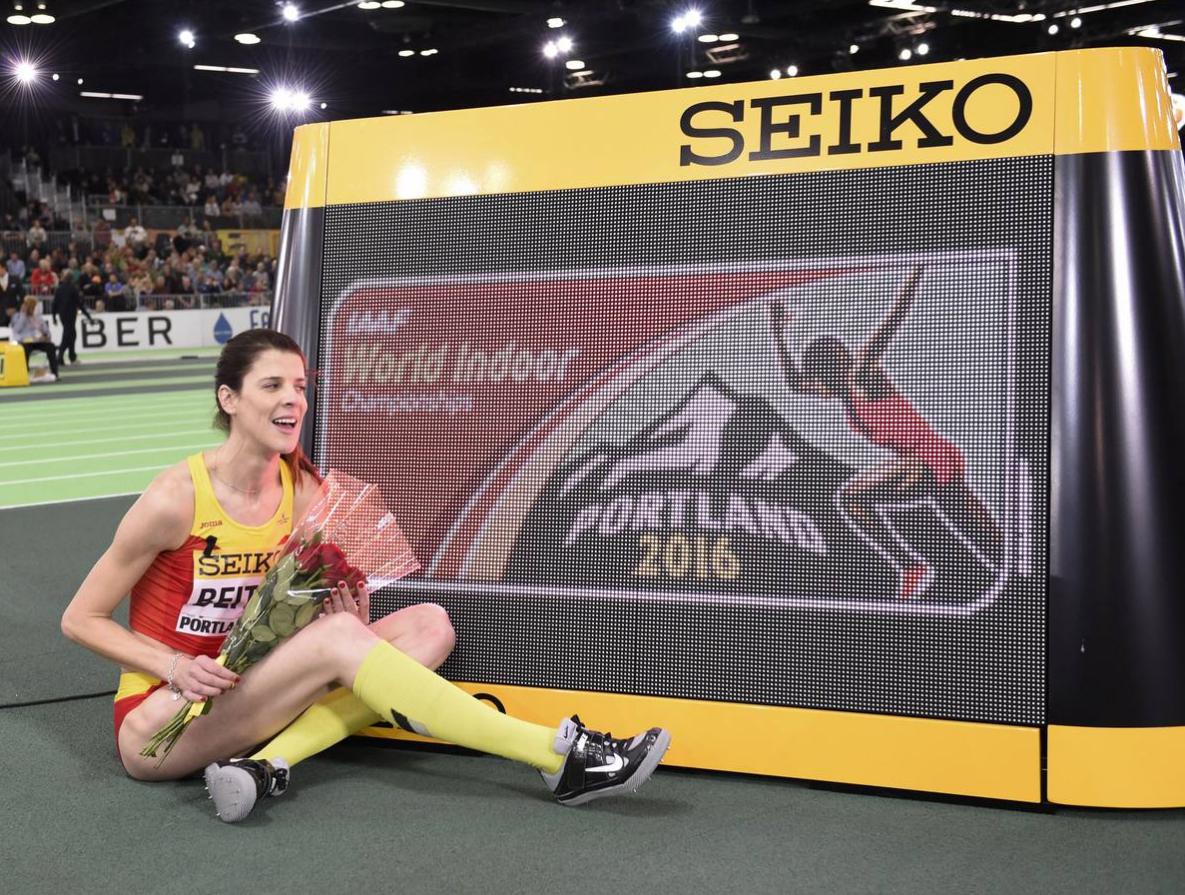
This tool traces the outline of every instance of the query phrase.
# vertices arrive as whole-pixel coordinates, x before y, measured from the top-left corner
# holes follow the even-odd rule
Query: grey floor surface
[[[144,784],[126,779],[113,756],[110,697],[16,706],[11,704],[111,690],[115,670],[60,638],[56,624],[62,608],[106,543],[130,497],[0,512],[0,706],[0,761],[0,893],[341,892],[656,892],[1185,893],[1185,811],[1142,812],[1070,811],[1040,813],[818,789],[793,781],[661,769],[639,795],[569,810],[551,803],[534,772],[498,759],[351,743],[297,766],[292,791],[237,827],[216,821],[199,782]],[[744,731],[737,731],[737,749],[745,748]]]

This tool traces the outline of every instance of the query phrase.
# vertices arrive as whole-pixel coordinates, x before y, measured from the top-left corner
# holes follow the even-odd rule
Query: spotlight
[[[14,67],[13,72],[18,81],[24,84],[31,84],[36,78],[38,73],[34,65],[27,61],[22,60],[16,63]]]
[[[363,0],[357,4],[359,9],[368,10],[378,9],[382,4],[376,0]]]
[[[403,57],[410,57],[415,55],[416,51],[409,49],[403,49],[398,52],[398,56]]]
[[[196,42],[194,32],[189,29],[183,29],[178,34],[178,39],[180,43],[190,49],[194,48]]]
[[[691,70],[686,73],[686,77],[689,79],[699,79],[703,77],[704,73],[700,71],[696,70]]]
[[[702,15],[699,10],[691,9],[674,18],[671,23],[671,27],[674,32],[680,34],[687,30],[696,28],[702,23],[703,19]]]
[[[1071,19],[1069,24],[1072,29],[1077,29],[1081,27],[1082,21],[1080,17],[1076,16]]]
[[[323,110],[327,109],[327,103],[325,102],[321,102],[320,105],[320,109]]]
[[[721,42],[733,42],[739,40],[740,37],[739,34],[733,33],[724,33],[717,36]]]
[[[397,9],[405,6],[404,0],[382,0],[381,7],[389,9]]]
[[[923,56],[927,55],[930,49],[928,43],[924,42],[918,44],[916,48],[916,52],[919,56]]]
[[[702,34],[697,38],[699,42],[708,43],[713,43],[721,39],[718,34]]]
[[[543,46],[543,53],[546,58],[551,59],[556,58],[559,52],[555,42],[550,42],[550,41]]]
[[[51,15],[43,13],[38,13],[30,16],[30,21],[35,24],[44,25],[52,24],[56,21],[55,17]],[[44,9],[44,5],[42,5],[38,8]]]
[[[58,73],[53,73],[52,75],[52,79],[53,81],[57,81],[61,78],[60,77]]]
[[[782,78],[782,73],[780,69],[775,68],[770,70],[769,75],[770,79],[776,80]]]
[[[428,48],[430,49],[421,50],[419,55],[426,57],[436,55],[439,51],[435,48]]]
[[[900,51],[898,55],[899,60],[904,61],[909,61],[912,57],[912,52],[909,48],[905,48]]]
[[[1053,23],[1048,26],[1047,31],[1049,35],[1056,35],[1060,29],[1057,23]]]
[[[233,35],[235,41],[245,45],[253,45],[261,42],[261,38],[257,35],[253,33],[246,32]]]
[[[81,86],[82,85],[84,84],[84,79],[80,77],[80,78],[77,79],[77,85]]]
[[[270,95],[269,99],[273,108],[278,111],[287,111],[292,108],[292,104],[293,100],[292,93],[288,88],[281,87],[273,90]]]
[[[547,26],[552,29],[561,28],[567,23],[563,18],[555,17],[547,19]]]
[[[576,59],[566,60],[565,66],[570,70],[575,71],[581,70],[585,68],[585,64],[583,60]]]
[[[305,93],[301,92],[297,92],[292,95],[292,108],[299,111],[307,110],[310,105],[310,97]]]
[[[860,49],[858,44],[853,43],[849,45],[849,54],[854,55],[858,53]]]
[[[556,39],[555,44],[558,51],[565,54],[571,52],[574,45],[572,39],[568,36],[564,35]]]
[[[285,21],[290,22],[296,21],[299,17],[299,10],[293,3],[286,3],[282,9],[282,15]]]
[[[794,77],[798,75],[799,70],[796,65],[789,65],[786,69],[786,75],[790,77]]]
[[[708,69],[703,72],[703,76],[708,79],[717,78],[721,76],[721,71],[717,69]]]
[[[9,24],[20,26],[31,24],[32,20],[30,17],[22,14],[14,14],[8,16],[6,20]]]

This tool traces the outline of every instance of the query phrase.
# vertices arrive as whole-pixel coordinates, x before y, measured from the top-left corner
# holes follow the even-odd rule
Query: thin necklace
[[[222,484],[248,496],[258,496],[261,492],[262,489],[245,489],[231,483],[221,478],[215,470],[210,470],[215,479]]]
[[[262,489],[245,489],[240,487],[221,478],[218,474],[215,467],[210,469],[210,472],[216,480],[224,485],[249,496],[258,496]]]

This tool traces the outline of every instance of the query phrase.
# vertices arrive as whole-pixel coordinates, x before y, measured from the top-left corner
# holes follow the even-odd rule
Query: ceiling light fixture
[[[565,19],[558,17],[548,18],[546,23],[549,28],[555,29],[563,27],[566,23]]]
[[[53,15],[42,13],[37,13],[30,17],[31,22],[35,24],[44,25],[53,24],[56,20]]]
[[[562,35],[556,39],[555,44],[558,51],[565,54],[571,52],[574,46],[573,40],[568,35]]]
[[[6,20],[9,24],[20,26],[31,24],[32,21],[30,17],[22,14],[14,14],[8,16]]]
[[[916,46],[915,51],[918,55],[923,56],[928,55],[930,49],[928,43],[922,42]]]
[[[184,46],[190,49],[194,49],[196,42],[194,32],[189,29],[182,29],[178,34],[178,41]]]
[[[233,67],[219,66],[203,64],[196,64],[192,67],[196,70],[203,71],[229,73],[254,74],[259,74],[260,70],[252,68]]]
[[[782,77],[782,73],[780,69],[775,68],[770,70],[769,75],[770,79],[777,80]]]
[[[798,65],[788,65],[785,71],[788,77],[797,77],[799,70]]]
[[[300,14],[298,7],[291,3],[286,3],[282,8],[282,16],[285,21],[290,22],[294,22],[299,18]]]
[[[371,10],[380,8],[381,4],[378,0],[363,0],[357,4],[358,8],[365,10]]]
[[[404,0],[384,0],[381,4],[382,7],[388,9],[398,9],[405,6]]]
[[[718,35],[720,41],[727,42],[736,41],[740,38],[739,34],[733,33],[725,33]]]
[[[691,70],[686,73],[686,77],[689,79],[699,79],[703,77],[703,72],[696,70]]]
[[[699,42],[708,43],[713,43],[721,39],[717,34],[702,34],[697,37]]]
[[[436,55],[439,51],[435,48],[428,48],[420,51],[420,55],[426,57]]]
[[[708,69],[703,72],[703,76],[708,79],[717,78],[721,76],[721,71],[717,69]]]
[[[912,57],[912,52],[909,48],[905,48],[900,51],[898,55],[899,60],[904,61],[909,61]]]
[[[542,51],[544,56],[549,59],[555,59],[558,55],[558,48],[553,40],[545,44]]]
[[[583,60],[574,59],[565,61],[565,66],[570,70],[575,71],[580,70],[585,68],[585,64]]]
[[[233,36],[235,41],[245,45],[253,45],[261,43],[261,38],[253,33],[245,32],[236,34]]]
[[[20,60],[13,68],[13,73],[18,81],[23,84],[31,84],[36,78],[38,73],[36,67],[30,62],[26,60]]]
[[[398,52],[398,56],[406,58],[416,55],[416,51],[409,49],[403,49]]]
[[[859,45],[855,43],[849,44],[849,54],[854,55],[858,53],[860,49]]]
[[[1082,21],[1080,17],[1076,16],[1071,19],[1069,24],[1072,29],[1077,29],[1081,27]]]

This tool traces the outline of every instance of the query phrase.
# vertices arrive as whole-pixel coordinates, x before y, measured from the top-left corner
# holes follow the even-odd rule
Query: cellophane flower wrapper
[[[323,481],[316,496],[272,560],[272,564],[223,643],[217,662],[239,675],[267,656],[273,649],[313,622],[334,586],[345,581],[353,591],[364,581],[373,591],[421,568],[377,487],[332,469]],[[149,740],[140,754],[164,760],[193,720],[209,712],[213,698],[197,703],[187,701],[177,714]]]

